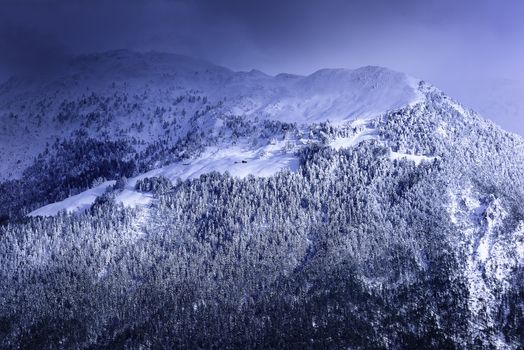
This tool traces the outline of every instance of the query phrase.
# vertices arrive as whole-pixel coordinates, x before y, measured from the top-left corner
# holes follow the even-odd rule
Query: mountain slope
[[[61,124],[74,136],[53,144],[17,179],[2,182],[9,224],[0,227],[0,319],[0,347],[213,348],[372,348],[405,349],[480,348],[519,349],[524,341],[523,282],[524,270],[524,139],[501,129],[428,84],[382,68],[370,67],[354,70],[322,70],[306,77],[283,75],[271,77],[257,71],[236,73],[210,64],[170,55],[117,52],[81,58],[86,76],[111,77],[106,80],[77,80],[80,91],[88,85],[95,96],[104,96],[107,83],[119,77],[114,93],[150,91],[133,100],[130,111],[115,104],[115,98],[95,98],[99,116],[86,125],[93,104],[78,102]],[[4,96],[33,96],[15,84],[4,91]],[[172,79],[163,74],[174,71]]]
[[[321,70],[307,77],[284,75],[273,77],[257,72],[236,72],[182,56],[154,53],[142,54],[124,51],[117,51],[104,54],[85,56],[72,61],[59,75],[30,80],[12,79],[0,88],[0,117],[2,121],[1,140],[3,146],[0,155],[0,176],[7,178],[19,177],[24,168],[32,162],[33,157],[44,151],[46,143],[53,143],[56,138],[69,138],[79,133],[98,138],[131,139],[135,142],[149,144],[160,139],[173,145],[196,127],[210,133],[217,123],[223,123],[224,116],[237,116],[247,119],[257,118],[274,120],[286,123],[340,122],[377,115],[387,110],[398,108],[421,98],[416,89],[417,81],[403,74],[376,67],[366,67],[355,70]],[[25,142],[29,137],[32,141],[29,145]]]

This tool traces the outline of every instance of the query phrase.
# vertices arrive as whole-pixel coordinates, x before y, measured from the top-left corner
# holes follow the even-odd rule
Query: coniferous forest
[[[180,133],[179,137],[161,136],[147,143],[127,130],[122,137],[96,137],[84,120],[75,134],[46,145],[19,177],[0,181],[0,349],[148,349],[171,348],[214,349],[460,349],[521,348],[524,343],[524,139],[504,131],[422,81],[417,87],[424,100],[385,112],[360,124],[324,121],[307,124],[274,120],[267,116],[244,116],[222,113],[223,106],[199,91],[169,102],[188,106],[200,103],[184,127],[172,120],[186,121],[181,112],[166,122],[160,109],[144,119],[146,126],[161,127],[165,135]],[[205,171],[184,177],[154,170],[173,164],[190,169],[212,146],[219,150],[209,156],[210,162],[227,146],[245,144],[265,150],[258,157],[264,162],[281,156],[297,158],[297,169],[283,168],[268,176],[238,176],[228,171]],[[73,198],[113,180],[84,210],[61,210],[55,215],[29,215],[34,209]],[[60,123],[88,118],[65,102]],[[227,164],[232,172],[259,161],[247,157]],[[129,206],[121,198],[124,194],[148,198],[145,204]],[[113,99],[91,98],[108,106],[119,106]],[[341,148],[332,146],[339,139],[348,140]],[[150,129],[133,120],[134,129]],[[107,116],[107,126],[114,117],[108,107]]]

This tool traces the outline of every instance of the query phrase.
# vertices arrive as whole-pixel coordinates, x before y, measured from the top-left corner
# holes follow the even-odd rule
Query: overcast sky
[[[524,107],[524,84],[524,1],[515,0],[289,0],[86,0],[0,0],[0,80],[18,72],[35,73],[58,66],[69,55],[125,48],[143,51],[152,50],[180,53],[202,58],[238,70],[259,69],[271,74],[282,72],[307,74],[324,67],[339,67],[354,68],[365,65],[381,65],[405,72],[433,83],[453,96],[481,109],[480,102],[486,103],[492,95],[502,94],[518,106],[508,109],[515,115],[488,116],[508,129],[524,134]],[[493,93],[494,85],[501,87]]]

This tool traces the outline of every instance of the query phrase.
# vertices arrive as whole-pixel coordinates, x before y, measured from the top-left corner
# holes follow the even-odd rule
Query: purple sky
[[[175,52],[202,58],[235,69],[246,70],[256,68],[272,74],[286,72],[306,74],[323,67],[341,67],[354,68],[365,65],[380,65],[403,71],[431,82],[460,100],[479,110],[506,128],[524,135],[524,20],[524,0],[359,0],[355,1],[339,0],[119,0],[114,1],[92,0],[0,0],[0,80],[16,72],[32,73],[53,68],[69,55],[121,48]],[[503,96],[503,113],[494,107]]]

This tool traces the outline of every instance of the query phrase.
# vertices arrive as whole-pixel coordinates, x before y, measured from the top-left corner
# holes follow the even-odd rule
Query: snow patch
[[[406,159],[412,161],[414,161],[416,165],[419,165],[421,162],[426,161],[431,161],[435,159],[435,157],[431,156],[418,155],[410,154],[395,152],[391,151],[388,157],[392,160]]]
[[[445,138],[449,137],[448,136],[448,132],[447,134],[446,128],[449,127],[446,125],[448,124],[443,122],[441,126],[440,124],[436,129],[436,133]]]
[[[130,207],[144,207],[150,204],[153,199],[153,195],[149,193],[144,193],[135,191],[133,186],[133,188],[126,186],[121,193],[116,196],[116,201],[121,203],[125,206]]]
[[[108,187],[115,184],[115,181],[106,181],[98,186],[68,198],[62,201],[50,204],[33,211],[27,215],[32,217],[41,216],[54,216],[61,212],[65,211],[68,213],[82,212],[90,208],[97,198],[106,192]]]
[[[256,150],[251,150],[240,147],[230,147],[225,149],[221,149],[217,147],[210,148],[201,156],[193,160],[183,162],[179,162],[147,172],[129,181],[130,185],[134,186],[137,180],[147,177],[154,177],[163,176],[173,181],[179,178],[183,180],[195,178],[203,174],[215,171],[223,173],[228,172],[231,176],[242,178],[251,175],[262,177],[268,177],[273,175],[283,169],[288,169],[292,171],[297,171],[299,164],[299,159],[292,153],[287,153],[277,145],[270,145]]]
[[[337,150],[353,147],[366,140],[378,139],[378,131],[375,129],[369,128],[365,128],[353,135],[345,137],[338,137],[333,140],[329,143],[330,147],[331,147]]]

